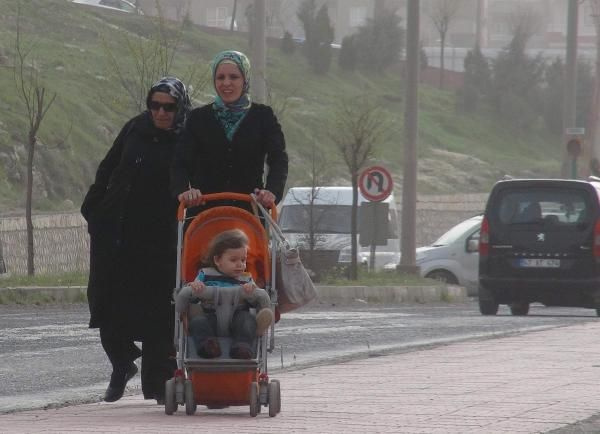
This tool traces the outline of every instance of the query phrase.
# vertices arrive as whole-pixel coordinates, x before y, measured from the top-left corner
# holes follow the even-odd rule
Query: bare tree
[[[531,5],[518,5],[507,17],[507,23],[511,34],[522,39],[525,44],[537,33],[541,30],[542,24],[542,18]]]
[[[124,42],[131,64],[123,64],[121,56],[117,57],[106,39],[103,39],[104,50],[112,69],[127,97],[126,108],[139,112],[145,109],[145,99],[149,88],[159,78],[171,74],[174,68],[176,55],[178,54],[183,37],[183,32],[187,24],[186,19],[182,21],[176,29],[172,28],[169,20],[165,19],[164,14],[158,1],[156,1],[157,18],[147,17],[155,22],[155,33],[150,37],[124,35]],[[201,59],[198,57],[195,63],[190,66],[187,72],[181,79],[189,86],[191,98],[209,82],[209,70],[201,64]]]
[[[318,229],[321,225],[321,221],[326,217],[326,212],[316,212],[315,204],[320,198],[320,189],[324,182],[324,176],[327,172],[327,168],[329,163],[323,156],[314,142],[313,142],[310,148],[310,153],[307,160],[310,162],[309,175],[310,192],[308,198],[292,196],[297,203],[302,206],[302,214],[307,216],[306,220],[307,224],[307,228],[302,228],[305,234],[301,239],[302,245],[306,246],[308,252],[307,267],[314,272],[319,273],[322,267],[317,260],[315,253],[316,248],[319,242],[323,241],[323,237],[319,236]]]
[[[352,280],[357,280],[358,226],[358,183],[360,171],[374,155],[375,147],[384,137],[386,122],[382,116],[378,107],[367,99],[361,98],[362,104],[356,104],[349,101],[342,101],[340,108],[336,114],[333,131],[337,132],[331,136],[349,171],[352,187],[351,238],[351,264],[349,276]]]
[[[430,17],[440,36],[440,67],[439,86],[442,90],[444,86],[444,62],[446,39],[450,24],[460,7],[461,0],[437,0],[432,6],[430,13]]]
[[[27,175],[26,184],[26,205],[27,253],[27,272],[30,276],[35,274],[34,259],[34,243],[32,213],[33,187],[33,171],[38,132],[46,115],[56,98],[56,93],[52,93],[49,97],[46,93],[46,88],[41,82],[38,67],[31,58],[32,48],[24,48],[21,36],[21,11],[19,2],[17,12],[15,57],[14,70],[14,79],[19,97],[25,107],[28,123],[28,128],[26,146],[27,155],[26,166]]]

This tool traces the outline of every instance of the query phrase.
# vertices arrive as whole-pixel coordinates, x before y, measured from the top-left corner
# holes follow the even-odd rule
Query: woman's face
[[[237,65],[230,63],[221,63],[217,68],[215,75],[215,87],[218,94],[225,104],[235,103],[242,95],[244,80],[243,75]]]
[[[150,110],[154,124],[157,128],[166,130],[171,128],[173,124],[177,110],[177,100],[168,94],[163,92],[155,92],[152,96],[149,105]]]

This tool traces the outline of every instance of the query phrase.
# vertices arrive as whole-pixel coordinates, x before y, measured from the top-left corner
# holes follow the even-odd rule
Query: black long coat
[[[128,122],[123,128],[106,156],[100,164],[95,179],[84,200],[81,211],[87,222],[90,235],[90,271],[88,289],[88,297],[91,317],[90,327],[114,327],[123,335],[142,340],[149,333],[155,334],[169,332],[173,325],[173,309],[170,302],[175,282],[176,258],[176,219],[177,201],[170,193],[169,169],[172,161],[177,137],[174,132],[157,129],[153,124],[148,113],[142,113]]]
[[[282,197],[288,172],[288,158],[285,148],[285,140],[280,126],[271,108],[263,104],[253,103],[234,135],[231,143],[226,137],[224,128],[216,117],[211,104],[193,110],[188,118],[185,129],[178,144],[172,174],[172,189],[175,196],[192,186],[201,190],[202,194],[224,192],[251,193],[256,188],[265,188],[275,194],[277,203]],[[263,178],[265,162],[268,168],[266,182]]]

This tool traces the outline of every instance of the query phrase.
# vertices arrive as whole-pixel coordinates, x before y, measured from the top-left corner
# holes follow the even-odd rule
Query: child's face
[[[227,249],[222,255],[214,257],[214,261],[219,271],[229,277],[238,278],[245,272],[247,256],[247,246],[235,249]]]

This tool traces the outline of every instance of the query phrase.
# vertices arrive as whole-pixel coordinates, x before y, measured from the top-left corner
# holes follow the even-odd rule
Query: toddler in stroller
[[[236,359],[250,359],[254,357],[252,345],[256,336],[262,336],[274,320],[270,297],[264,289],[257,287],[250,274],[246,272],[246,263],[248,252],[248,239],[244,232],[237,228],[220,233],[211,241],[205,258],[195,280],[189,283],[193,299],[183,296],[177,299],[176,312],[181,313],[187,310],[190,303],[195,304],[200,303],[202,309],[197,309],[198,313],[189,320],[188,330],[193,339],[198,355],[205,358],[215,358],[221,356],[221,350],[217,336],[217,319],[214,303],[199,298],[206,290],[207,286],[222,287],[240,286],[245,295],[244,299],[238,303],[231,318],[230,331],[232,342],[229,357]],[[250,313],[249,308],[255,308],[257,312],[256,317]],[[182,291],[182,295],[188,291]]]
[[[279,413],[281,406],[279,381],[268,379],[268,354],[274,350],[275,323],[273,317],[278,304],[278,294],[273,286],[276,276],[275,258],[269,251],[276,251],[275,241],[268,238],[266,230],[258,215],[240,207],[221,203],[254,203],[252,196],[238,193],[215,193],[202,196],[206,202],[219,205],[210,207],[193,216],[185,229],[187,218],[185,205],[181,203],[178,212],[178,249],[176,286],[174,290],[175,311],[175,341],[177,352],[177,368],[172,378],[165,382],[165,413],[172,416],[180,404],[185,406],[186,414],[193,415],[198,405],[205,405],[209,408],[249,405],[250,415],[255,418],[263,406],[269,406],[269,416],[273,417]],[[224,254],[211,246],[221,244],[222,237],[240,244],[226,245],[223,251],[233,255]],[[238,348],[250,347],[250,351],[231,349],[236,342]],[[243,327],[238,328],[234,316],[239,317]],[[271,209],[271,213],[276,216],[276,209]],[[243,271],[251,273],[252,280]],[[252,316],[257,309],[256,318]]]

